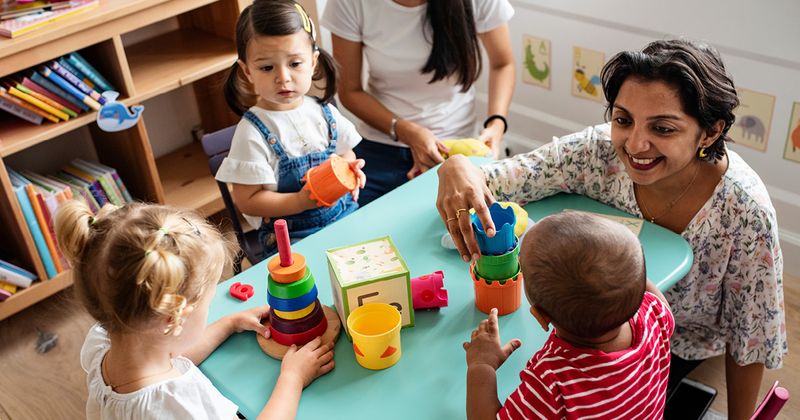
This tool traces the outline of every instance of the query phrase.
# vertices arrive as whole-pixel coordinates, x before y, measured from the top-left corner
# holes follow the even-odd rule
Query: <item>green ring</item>
[[[282,299],[293,299],[309,293],[314,286],[315,281],[310,269],[306,268],[304,277],[297,281],[287,284],[275,282],[270,273],[268,283],[268,293],[274,297]]]

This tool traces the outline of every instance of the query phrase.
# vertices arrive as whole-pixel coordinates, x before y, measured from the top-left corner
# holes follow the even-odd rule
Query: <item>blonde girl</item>
[[[74,201],[65,204],[56,216],[56,232],[63,251],[74,268],[74,287],[80,301],[97,323],[90,329],[81,351],[81,365],[87,373],[87,419],[197,418],[236,419],[237,406],[222,395],[196,367],[233,332],[252,331],[267,336],[269,331],[259,321],[268,313],[269,307],[261,307],[229,315],[207,326],[208,310],[224,268],[231,258],[231,243],[203,219],[191,212],[160,205],[130,204],[119,208],[107,205],[95,217],[84,203]],[[315,340],[300,349],[291,349],[282,363],[281,373],[272,395],[263,412],[293,419],[303,387],[333,368],[333,349]]]

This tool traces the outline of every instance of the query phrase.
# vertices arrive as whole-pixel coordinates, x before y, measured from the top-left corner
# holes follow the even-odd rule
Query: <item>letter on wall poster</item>
[[[545,39],[523,34],[523,53],[522,68],[523,80],[525,83],[541,87],[547,89],[551,89],[551,41]]]
[[[792,113],[790,118],[789,131],[787,138],[784,155],[784,159],[800,162],[800,102],[795,102],[792,109]]]
[[[575,96],[592,100],[599,102],[604,103],[604,97],[601,86],[600,75],[601,70],[604,64],[604,53],[580,47],[573,47],[573,65],[571,78],[572,94]]]
[[[734,144],[740,145],[764,152],[767,148],[773,111],[775,102],[775,97],[767,94],[741,88],[737,88],[740,102],[739,106],[733,111],[736,116],[736,121],[729,131],[730,137],[734,140]]]

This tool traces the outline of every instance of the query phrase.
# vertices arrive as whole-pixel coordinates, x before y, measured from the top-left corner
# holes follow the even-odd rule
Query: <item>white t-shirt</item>
[[[224,159],[215,178],[221,182],[251,185],[262,185],[265,190],[277,191],[279,158],[257,128],[249,121],[243,118],[236,128],[228,156]],[[289,111],[271,111],[255,106],[250,109],[278,139],[288,157],[297,157],[325,150],[329,144],[328,126],[320,104],[313,97],[306,97],[301,106]],[[334,105],[328,105],[335,122],[338,134],[335,153],[341,154],[355,147],[363,139],[352,123],[341,115]],[[244,215],[247,222],[257,229],[260,225],[262,217]]]
[[[80,353],[81,366],[87,373],[88,396],[86,406],[86,416],[88,420],[101,419],[107,420],[114,419],[217,419],[232,420],[236,418],[237,406],[222,395],[189,359],[181,356],[172,359],[173,364],[183,375],[150,385],[135,392],[120,394],[114,391],[105,382],[102,375],[101,364],[111,344],[105,329],[96,323],[88,333]]]
[[[426,4],[408,8],[389,0],[328,0],[321,23],[334,34],[349,41],[362,43],[364,55],[369,68],[366,90],[389,110],[400,117],[414,122],[429,129],[440,139],[473,137],[475,128],[474,86],[466,92],[461,92],[461,87],[453,77],[429,85],[432,73],[421,74],[421,70],[427,61],[431,51],[432,34],[425,22]],[[514,10],[507,0],[471,0],[477,32],[482,33],[488,32],[507,22],[513,16]],[[393,140],[384,133],[359,120],[359,131],[365,138],[394,146],[408,146]]]

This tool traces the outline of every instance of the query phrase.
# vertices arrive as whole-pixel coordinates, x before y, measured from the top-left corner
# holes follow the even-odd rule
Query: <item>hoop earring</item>
[[[706,152],[706,148],[704,147],[702,148],[700,148],[697,154],[698,157],[700,158],[704,158],[708,156]]]

